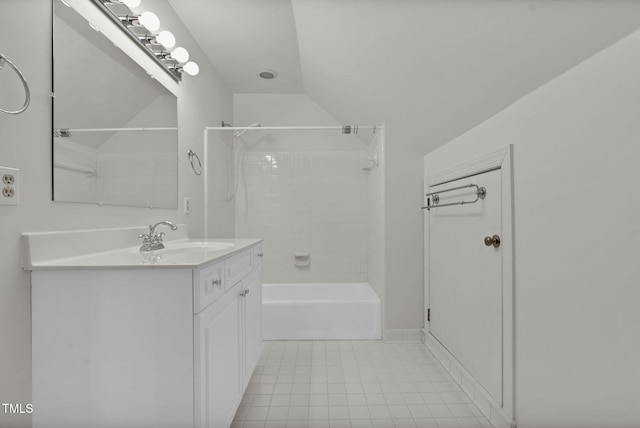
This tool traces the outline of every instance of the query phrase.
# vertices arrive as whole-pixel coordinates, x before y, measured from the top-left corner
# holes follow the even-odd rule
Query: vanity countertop
[[[212,239],[208,240],[183,240],[165,241],[166,249],[142,253],[138,247],[131,247],[118,250],[86,254],[78,256],[47,260],[31,265],[30,270],[59,270],[82,269],[122,269],[145,268],[186,268],[195,269],[240,251],[261,241],[257,239]],[[197,251],[180,252],[172,250],[172,244],[182,246],[186,243],[192,243],[196,245],[203,243],[214,243],[219,242],[233,244],[231,248],[217,249],[210,249],[203,247]]]
[[[91,245],[96,236],[101,236],[105,233],[111,233],[111,236],[122,233],[120,229],[106,229],[104,230],[23,234],[24,249],[23,268],[30,271],[41,270],[125,269],[154,268],[180,268],[195,269],[239,252],[262,241],[261,239],[188,239],[184,235],[172,240],[164,240],[165,249],[148,252],[139,252],[140,245],[131,246],[132,242],[122,245],[116,245],[117,239],[101,246]],[[124,229],[128,237],[134,229]]]

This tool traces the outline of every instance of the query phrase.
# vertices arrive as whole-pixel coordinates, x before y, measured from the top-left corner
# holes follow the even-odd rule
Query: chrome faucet
[[[137,238],[142,239],[142,245],[140,248],[140,252],[146,252],[163,249],[165,247],[162,241],[162,237],[166,234],[164,232],[156,233],[156,228],[161,225],[166,225],[170,227],[174,231],[179,228],[173,223],[169,221],[162,221],[150,226],[148,234],[142,234]]]

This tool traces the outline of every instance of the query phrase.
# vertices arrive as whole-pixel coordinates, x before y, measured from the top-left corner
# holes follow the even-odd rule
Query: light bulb
[[[157,42],[161,44],[165,49],[170,49],[174,47],[175,45],[176,40],[174,36],[171,32],[164,30],[160,32],[156,38]]]
[[[160,25],[160,21],[157,15],[152,12],[146,11],[140,15],[139,20],[138,18],[140,24],[150,31],[155,31],[159,29]]]
[[[124,4],[131,9],[136,8],[140,6],[141,0],[120,0],[120,2]]]
[[[183,66],[183,71],[187,73],[188,75],[192,76],[196,76],[199,72],[199,67],[196,62],[190,61]]]
[[[189,54],[187,50],[186,49],[181,47],[177,47],[172,51],[171,55],[174,59],[180,63],[185,63],[187,62],[189,58]]]

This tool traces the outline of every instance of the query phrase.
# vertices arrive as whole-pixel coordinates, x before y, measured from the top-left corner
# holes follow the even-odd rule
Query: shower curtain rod
[[[219,127],[205,127],[205,130],[227,130],[231,131],[252,130],[342,130],[348,127],[352,129],[371,129],[375,130],[384,128],[384,125],[336,125],[334,126],[260,126],[238,127],[229,126]]]
[[[106,132],[129,131],[162,131],[177,130],[177,127],[134,127],[130,128],[61,128],[57,130],[65,130],[79,132]]]
[[[208,177],[208,131],[216,130],[225,131],[261,130],[342,130],[343,133],[354,134],[360,129],[372,129],[375,135],[377,129],[384,129],[384,125],[347,125],[345,126],[335,125],[333,126],[253,126],[243,127],[223,126],[215,127],[205,126],[203,131],[204,143],[204,163],[202,172],[205,177]],[[204,179],[204,193],[205,197],[204,210],[204,222],[203,226],[205,238],[209,238],[208,224],[209,206],[207,196],[209,193],[209,184],[207,179]]]

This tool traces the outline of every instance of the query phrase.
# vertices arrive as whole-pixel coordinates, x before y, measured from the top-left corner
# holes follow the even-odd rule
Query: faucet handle
[[[150,235],[148,234],[140,234],[138,237],[138,239],[141,239],[146,240],[150,238]]]

